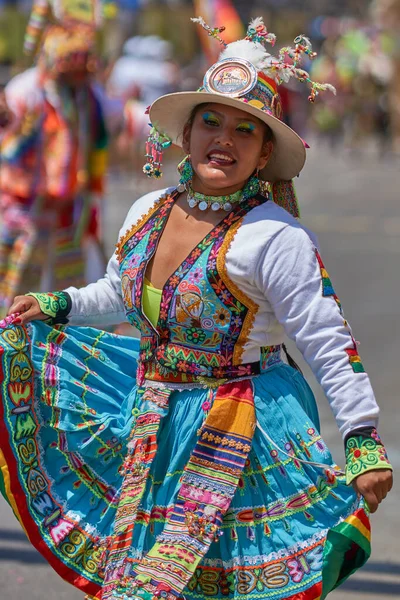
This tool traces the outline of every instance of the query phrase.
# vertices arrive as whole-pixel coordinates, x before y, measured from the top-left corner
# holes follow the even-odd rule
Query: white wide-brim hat
[[[178,146],[182,145],[183,130],[191,115],[194,108],[202,103],[212,103],[235,107],[259,119],[270,127],[274,136],[273,142],[274,146],[272,155],[264,169],[260,171],[260,175],[263,180],[271,182],[279,180],[289,180],[297,176],[305,165],[306,155],[304,142],[294,131],[279,119],[268,112],[257,107],[257,100],[253,105],[249,102],[242,101],[244,97],[231,97],[222,94],[199,91],[197,92],[182,92],[169,94],[161,97],[154,102],[150,109],[150,119],[152,124],[161,132],[171,138],[172,142]]]

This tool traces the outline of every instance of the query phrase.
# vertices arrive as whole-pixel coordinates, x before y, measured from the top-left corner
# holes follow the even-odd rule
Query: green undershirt
[[[150,322],[155,328],[157,325],[159,316],[161,300],[162,296],[162,291],[156,288],[145,278],[143,289],[142,304],[143,302],[143,311],[145,315]]]

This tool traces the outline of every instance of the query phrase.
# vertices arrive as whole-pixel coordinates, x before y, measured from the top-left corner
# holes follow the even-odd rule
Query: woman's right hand
[[[25,324],[31,321],[36,320],[45,320],[49,318],[49,316],[43,313],[40,308],[38,301],[34,297],[21,295],[22,296],[16,296],[8,312],[8,316],[15,313],[20,313],[18,317],[12,322],[15,324]]]

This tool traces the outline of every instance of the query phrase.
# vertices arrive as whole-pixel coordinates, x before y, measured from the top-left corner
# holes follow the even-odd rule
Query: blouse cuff
[[[39,304],[40,310],[45,314],[49,316],[45,321],[48,325],[64,324],[68,323],[68,316],[72,307],[72,301],[70,296],[67,292],[61,291],[62,292],[42,293],[28,293],[25,295],[34,297]]]
[[[346,438],[345,443],[346,465],[346,483],[349,484],[360,475],[369,471],[380,469],[386,469],[393,470],[388,458],[384,445],[375,428],[366,427],[352,431]]]

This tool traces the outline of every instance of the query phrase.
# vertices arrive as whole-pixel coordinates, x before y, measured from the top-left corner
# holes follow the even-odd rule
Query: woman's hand
[[[15,296],[13,303],[8,312],[8,316],[15,313],[22,313],[12,322],[15,324],[25,324],[31,321],[36,320],[45,320],[49,318],[48,315],[44,314],[41,310],[38,301],[34,297],[30,296]]]
[[[393,475],[391,470],[383,469],[378,469],[376,470],[372,470],[358,476],[352,483],[353,487],[357,493],[363,496],[372,514],[377,511],[378,506],[387,495],[391,489],[393,484]]]

